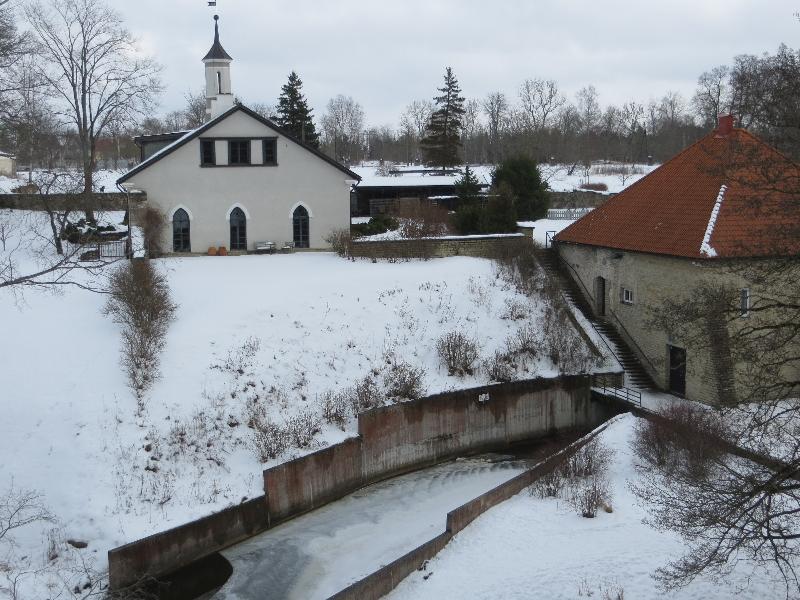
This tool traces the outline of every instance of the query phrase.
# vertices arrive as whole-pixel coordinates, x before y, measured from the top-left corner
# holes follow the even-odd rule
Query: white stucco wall
[[[209,247],[230,246],[230,232],[227,218],[233,205],[240,206],[248,217],[247,226],[248,249],[252,250],[256,242],[271,241],[282,244],[293,239],[291,211],[301,203],[310,213],[310,248],[323,248],[327,246],[324,239],[331,230],[350,227],[350,185],[347,174],[239,110],[191,141],[129,179],[125,184],[126,188],[146,191],[149,203],[161,209],[170,220],[178,207],[186,209],[191,218],[191,252],[206,252]],[[209,137],[251,138],[277,137],[277,166],[232,166],[200,167],[200,139]],[[216,145],[218,163],[227,163],[227,144],[219,141]],[[262,161],[261,141],[253,143],[251,153],[254,164]],[[165,231],[163,247],[169,251],[172,247],[172,226]]]

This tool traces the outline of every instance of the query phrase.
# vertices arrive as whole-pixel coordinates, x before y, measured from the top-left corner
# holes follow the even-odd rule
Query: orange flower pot
[[[227,248],[224,246],[220,246],[217,250],[217,255],[220,256],[227,256],[228,254]]]
[[[216,256],[218,252],[217,248],[215,247],[209,247],[208,250],[208,255],[211,256]]]

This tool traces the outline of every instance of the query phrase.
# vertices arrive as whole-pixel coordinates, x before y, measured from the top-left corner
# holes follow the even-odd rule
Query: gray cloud
[[[214,11],[220,14],[221,41],[233,58],[233,91],[245,102],[274,102],[290,70],[295,69],[303,79],[307,96],[320,116],[328,99],[339,93],[352,96],[363,105],[370,125],[395,125],[404,106],[414,98],[430,98],[441,81],[444,65],[453,66],[466,96],[479,98],[496,89],[514,96],[521,80],[533,77],[554,78],[571,98],[582,85],[595,84],[603,104],[658,97],[671,88],[691,97],[698,74],[743,53],[773,52],[782,41],[795,48],[800,37],[800,23],[793,17],[800,7],[798,0],[671,0],[664,2],[529,0],[408,0],[390,3],[361,0],[313,1],[303,0],[218,0],[216,9],[208,8],[206,0],[111,0],[145,48],[164,65],[164,111],[181,107],[185,92],[200,89],[203,79],[201,59],[212,43]]]

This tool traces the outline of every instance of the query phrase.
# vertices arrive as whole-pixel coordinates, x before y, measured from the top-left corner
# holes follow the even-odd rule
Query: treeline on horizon
[[[633,163],[661,163],[715,128],[718,114],[734,113],[737,125],[748,128],[797,159],[800,124],[800,53],[782,44],[774,54],[736,56],[730,65],[722,65],[699,75],[695,94],[690,99],[672,90],[644,104],[634,100],[619,105],[602,103],[600,94],[592,84],[584,87],[572,98],[565,97],[556,81],[533,78],[522,81],[514,97],[498,91],[481,98],[464,98],[458,133],[460,162],[470,164],[496,164],[510,156],[526,155],[539,161],[574,164],[605,160]],[[329,101],[320,119],[313,114],[302,93],[302,80],[293,72],[275,103],[247,103],[255,111],[286,126],[292,109],[286,109],[287,98],[301,114],[304,135],[311,126],[314,146],[348,166],[365,160],[398,163],[424,164],[425,158],[421,142],[426,138],[436,106],[432,99],[413,99],[398,117],[397,126],[367,126],[363,108],[355,98],[341,94]],[[37,168],[55,168],[81,163],[77,133],[53,120],[42,119],[36,129],[16,127],[12,120],[0,124],[0,148],[17,153],[20,165],[32,164]],[[115,128],[97,140],[98,167],[117,168],[120,161],[137,162],[139,154],[133,136],[198,128],[205,120],[205,100],[203,92],[187,94],[185,108],[159,116],[150,116],[123,128]]]

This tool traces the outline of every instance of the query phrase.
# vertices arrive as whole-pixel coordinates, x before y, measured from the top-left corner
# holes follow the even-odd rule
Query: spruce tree
[[[462,119],[464,112],[464,100],[456,77],[451,68],[447,66],[444,78],[444,86],[438,89],[441,94],[433,99],[437,108],[432,112],[426,131],[426,135],[421,144],[426,164],[443,168],[457,166],[462,162],[459,155],[461,144]]]
[[[459,234],[466,235],[481,233],[482,216],[484,211],[481,202],[480,192],[481,188],[480,182],[468,165],[462,177],[455,182],[455,191],[458,198],[458,203],[453,219],[453,223]]]
[[[317,132],[311,115],[312,111],[308,106],[307,102],[302,92],[302,80],[293,70],[289,76],[287,84],[283,86],[278,101],[277,114],[278,112],[277,124],[301,141],[315,148],[319,148],[319,136]]]

